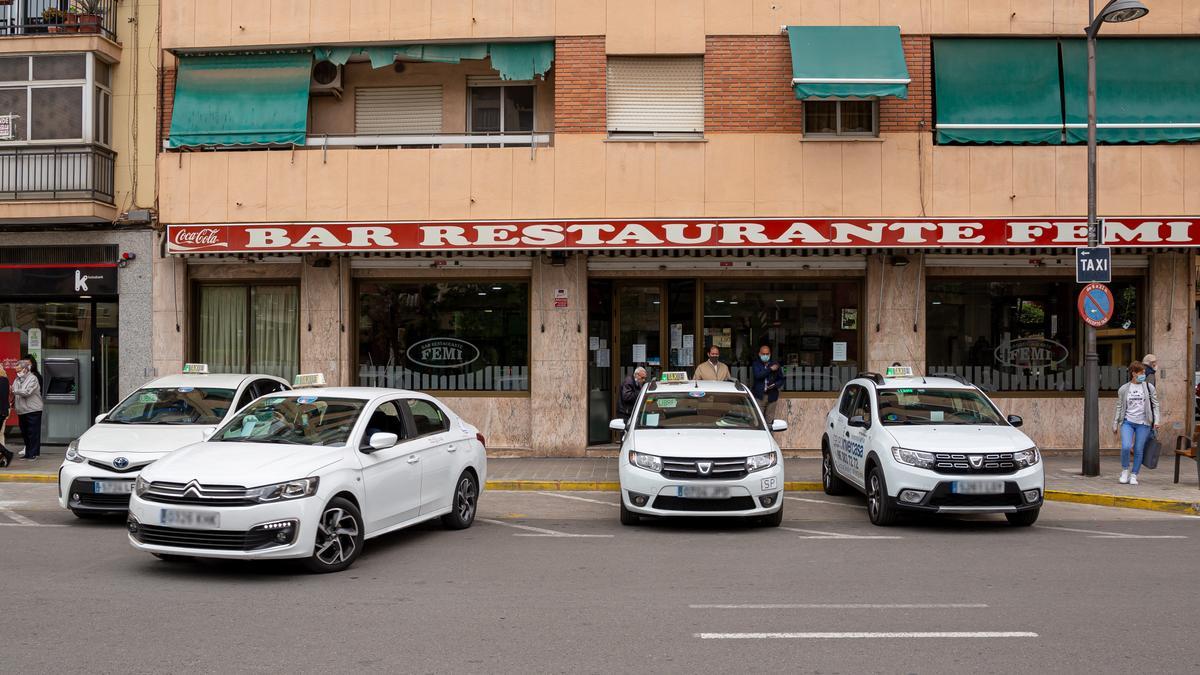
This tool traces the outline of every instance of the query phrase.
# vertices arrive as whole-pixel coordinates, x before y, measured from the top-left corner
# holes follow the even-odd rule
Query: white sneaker
[[[1124,484],[1129,482],[1130,475],[1130,471],[1127,469],[1121,472],[1119,479],[1119,483]]]
[[[1137,485],[1139,484],[1137,474],[1131,474],[1129,478],[1129,484],[1132,485]]]
[[[24,449],[22,449],[18,454],[17,456],[20,458],[24,458],[26,453]]]

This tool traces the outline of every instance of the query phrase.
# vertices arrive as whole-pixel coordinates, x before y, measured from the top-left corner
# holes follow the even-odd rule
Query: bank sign
[[[173,254],[206,253],[375,252],[450,251],[696,249],[748,248],[1006,248],[1075,247],[1087,245],[1087,224],[1085,219],[690,219],[431,222],[361,222],[168,225],[168,252]],[[1112,246],[1148,247],[1200,247],[1200,219],[1106,219],[1105,244]]]

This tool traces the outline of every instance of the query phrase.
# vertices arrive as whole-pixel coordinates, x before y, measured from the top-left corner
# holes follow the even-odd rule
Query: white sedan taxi
[[[767,420],[746,386],[734,382],[688,381],[685,373],[664,373],[664,382],[653,382],[643,388],[629,420],[614,419],[609,427],[625,433],[619,456],[619,476],[621,492],[620,521],[629,526],[637,523],[642,516],[733,516],[757,518],[767,525],[778,526],[782,521],[784,470],[781,452],[771,433],[787,430],[784,420]]]
[[[208,440],[179,450],[147,468],[139,478],[129,506],[128,537],[134,547],[166,559],[201,557],[244,559],[300,559],[311,572],[337,572],[351,565],[362,552],[364,540],[437,517],[451,530],[471,526],[486,474],[484,437],[435,398],[417,392],[393,389],[351,387],[296,390],[258,399],[224,425]]]
[[[206,364],[186,364],[183,373],[159,378],[142,386],[108,412],[97,416],[95,425],[69,444],[58,477],[58,495],[60,506],[70,510],[78,517],[125,514],[137,474],[148,465],[174,450],[202,440],[239,409],[260,396],[291,389],[286,381],[269,375],[209,374]]]

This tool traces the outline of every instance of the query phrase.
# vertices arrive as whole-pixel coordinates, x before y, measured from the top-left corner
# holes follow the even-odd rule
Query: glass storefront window
[[[209,364],[210,373],[251,373],[272,375],[290,380],[297,374],[299,365],[299,330],[298,287],[290,285],[201,285],[198,291],[198,323],[195,331],[196,361]]]
[[[524,281],[469,281],[430,283],[379,281],[361,282],[358,289],[358,384],[420,390],[463,391],[529,391],[529,283]]]
[[[28,352],[28,332],[32,327],[42,331],[42,350],[90,350],[92,345],[92,303],[54,302],[41,303],[0,303],[0,332],[20,331],[21,352]]]
[[[779,283],[706,281],[703,285],[703,349],[715,343],[721,349],[723,361],[729,364],[732,376],[745,383],[753,382],[752,365],[762,345],[770,345],[774,358],[785,367],[784,392],[836,392],[859,372],[861,342],[859,320],[862,284],[858,281],[823,281]]]
[[[1083,387],[1083,331],[1076,307],[1079,286],[1071,279],[929,279],[927,283],[927,373],[958,373],[988,391],[1081,391]],[[1139,328],[1141,313],[1141,284],[1134,280],[1118,280],[1109,286],[1117,303],[1114,317],[1107,326],[1097,330],[1097,347],[1100,363],[1100,389],[1115,390],[1128,379],[1126,371],[1129,362],[1139,357]]]

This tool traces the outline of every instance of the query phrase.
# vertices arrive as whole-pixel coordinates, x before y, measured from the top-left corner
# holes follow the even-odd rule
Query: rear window
[[[756,411],[755,404],[748,395],[736,393],[711,393],[700,390],[690,390],[686,392],[647,395],[637,418],[637,426],[644,428],[685,429],[763,429]]]

